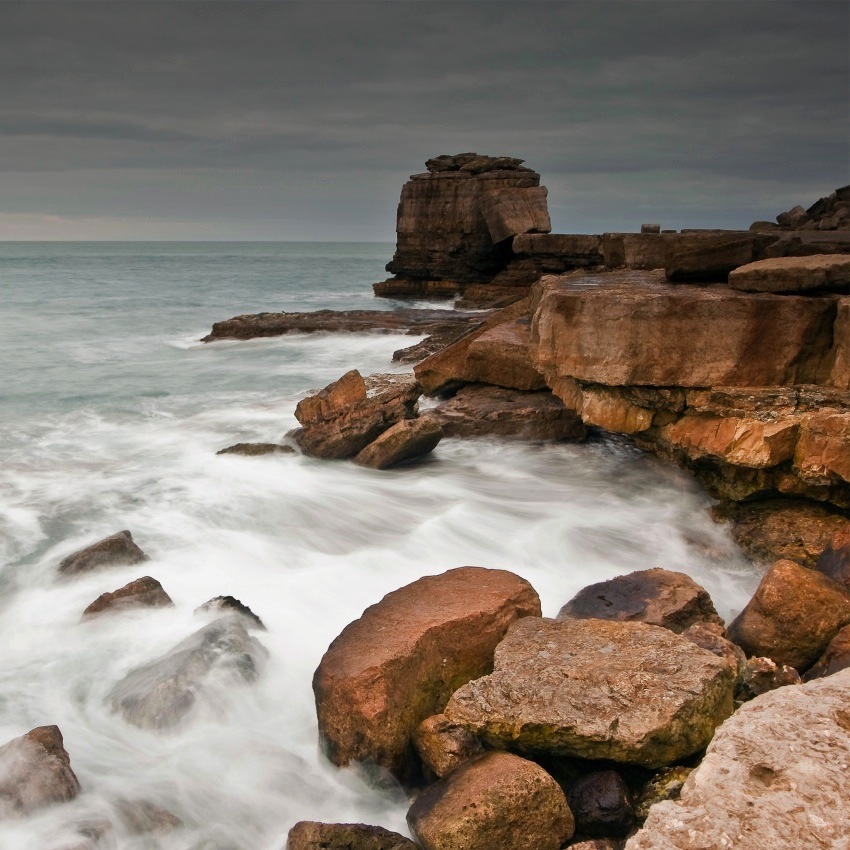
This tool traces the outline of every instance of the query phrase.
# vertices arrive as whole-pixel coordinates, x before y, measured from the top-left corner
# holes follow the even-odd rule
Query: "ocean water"
[[[656,565],[687,572],[707,587],[723,617],[743,606],[758,581],[723,530],[706,516],[710,501],[686,474],[639,454],[624,441],[598,439],[584,445],[445,440],[425,463],[383,473],[299,456],[217,457],[216,450],[239,441],[276,441],[293,426],[297,400],[354,367],[365,373],[402,370],[391,362],[392,352],[418,338],[393,335],[305,335],[200,344],[211,323],[246,311],[393,308],[393,302],[372,298],[370,284],[382,278],[393,247],[385,244],[207,243],[0,243],[0,738],[0,744],[45,723],[59,725],[83,791],[74,802],[51,807],[24,819],[0,822],[1,850],[56,850],[73,847],[81,824],[106,818],[116,825],[102,846],[132,850],[282,850],[290,826],[300,819],[376,823],[405,833],[406,798],[401,790],[369,787],[355,770],[333,768],[319,753],[310,678],[329,642],[368,605],[415,578],[468,564],[511,570],[532,581],[549,616],[587,583]],[[159,656],[204,624],[192,612],[208,598],[232,594],[253,608],[269,628],[258,637],[271,653],[262,678],[251,687],[220,688],[187,726],[169,734],[136,729],[106,707],[106,693],[128,671]],[[101,570],[73,580],[59,581],[55,565],[73,550],[126,527],[152,560],[140,566]],[[80,623],[81,611],[95,598],[147,573],[158,579],[175,602],[173,609],[129,611]],[[131,836],[114,815],[120,799],[146,800],[172,810],[186,826],[166,836]]]

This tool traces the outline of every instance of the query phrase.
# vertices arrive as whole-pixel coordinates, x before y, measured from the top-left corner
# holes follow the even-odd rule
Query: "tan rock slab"
[[[837,478],[850,483],[850,413],[841,413],[829,411],[823,411],[803,416],[799,439],[794,450],[794,468],[803,480],[827,483],[833,479]]]
[[[731,713],[735,673],[727,662],[666,629],[641,623],[594,620],[566,621],[526,619],[514,624],[496,651],[494,672],[457,690],[444,711],[449,721],[467,727],[494,746],[589,759],[605,759],[657,768],[697,752],[710,740],[716,726]]]
[[[729,285],[734,289],[755,292],[796,293],[827,289],[850,294],[850,255],[840,254],[816,254],[802,257],[786,257],[760,260],[734,269],[729,275]]]
[[[415,801],[408,814],[408,823],[424,850],[554,850],[558,850],[574,833],[574,821],[563,792],[554,779],[536,764],[512,754],[492,752],[465,764],[445,778],[425,789]]]
[[[416,767],[411,739],[417,726],[425,719],[442,711],[451,694],[461,685],[492,670],[493,651],[516,618],[540,615],[540,600],[529,583],[508,571],[466,567],[421,579],[389,594],[344,629],[326,652],[313,678],[320,735],[327,755],[338,766],[361,760],[375,763],[400,775],[407,775]]]

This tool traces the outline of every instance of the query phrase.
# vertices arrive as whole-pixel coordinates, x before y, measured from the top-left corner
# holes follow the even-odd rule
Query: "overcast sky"
[[[807,205],[850,179],[850,3],[815,0],[657,0],[386,2],[42,2],[0,2],[0,239],[247,239],[393,241],[397,200],[403,182],[432,155],[465,151],[521,157],[542,174],[556,232],[589,232],[637,228],[645,220],[669,227],[743,227],[800,203]]]

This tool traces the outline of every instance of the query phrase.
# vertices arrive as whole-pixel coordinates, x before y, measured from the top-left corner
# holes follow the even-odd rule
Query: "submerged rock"
[[[409,460],[426,455],[435,449],[443,436],[443,429],[434,419],[418,418],[398,422],[386,430],[375,440],[359,452],[353,459],[356,464],[376,469],[385,469]]]
[[[134,565],[149,560],[148,556],[136,545],[129,530],[124,530],[101,540],[64,558],[59,565],[58,570],[65,575],[73,575],[91,571],[102,567]]]
[[[380,827],[361,824],[342,824],[302,821],[294,825],[289,833],[285,850],[416,850],[418,846],[403,836]]]
[[[581,620],[566,621],[528,618],[514,624],[496,650],[494,672],[456,690],[444,711],[450,722],[464,726],[494,746],[536,753],[609,760],[652,767],[664,766],[697,752],[708,743],[716,727],[731,713],[736,673],[727,662],[668,630],[640,623]]]
[[[109,610],[113,611],[131,607],[172,607],[174,603],[157,580],[146,576],[129,583],[115,591],[102,594],[84,610],[83,617],[88,617]]]
[[[122,799],[117,801],[115,805],[120,818],[128,832],[134,835],[166,834],[182,827],[183,821],[167,809],[146,800],[134,800]]]
[[[245,456],[262,456],[272,454],[292,454],[296,453],[294,448],[287,445],[272,443],[238,443],[215,452],[218,455],[235,454]]]
[[[326,652],[313,678],[320,735],[327,755],[338,766],[357,761],[374,763],[404,777],[416,768],[411,738],[420,722],[442,710],[453,691],[462,684],[491,670],[494,650],[512,622],[521,617],[540,616],[540,600],[529,583],[510,572],[468,566],[418,580],[386,596],[343,630]]]
[[[427,788],[418,796],[408,814],[408,823],[424,850],[496,850],[500,848],[515,850],[558,850],[574,833],[574,820],[562,790],[552,777],[536,764],[512,754],[493,752],[479,757],[463,765],[443,779]]]
[[[240,617],[226,617],[215,621],[187,638],[159,659],[130,672],[113,688],[108,697],[113,709],[121,712],[127,721],[142,728],[165,729],[176,725],[189,715],[213,676],[222,677],[233,683],[256,681],[268,655],[266,649],[246,631]]]
[[[246,619],[246,628],[254,628],[265,631],[266,627],[262,621],[249,607],[233,596],[226,595],[213,598],[204,603],[195,610],[196,614],[205,613],[236,614]]]
[[[57,726],[38,727],[0,747],[0,819],[24,815],[49,804],[67,802],[74,799],[80,791],[80,784],[71,767],[69,755],[65,749],[62,734]]]

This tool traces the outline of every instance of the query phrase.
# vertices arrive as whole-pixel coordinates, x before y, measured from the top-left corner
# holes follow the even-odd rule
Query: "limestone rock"
[[[408,823],[424,850],[558,850],[574,833],[574,821],[563,792],[554,780],[538,765],[509,753],[492,752],[466,763],[448,776],[423,791],[408,812]]]
[[[127,721],[142,728],[163,729],[173,727],[188,717],[213,674],[216,678],[225,677],[234,683],[254,682],[259,676],[268,654],[264,647],[247,632],[240,617],[226,617],[215,621],[187,638],[159,659],[130,672],[113,688],[108,697],[113,710],[121,712]]]
[[[737,268],[729,274],[729,285],[734,289],[754,292],[799,293],[815,290],[829,290],[850,294],[850,255],[838,254],[817,254],[800,257],[788,257],[760,260]]]
[[[0,819],[24,815],[46,805],[70,801],[80,792],[80,784],[70,765],[70,757],[65,749],[62,734],[57,726],[38,727],[0,747]]]
[[[354,456],[397,422],[415,417],[421,388],[416,380],[404,375],[372,375],[365,380],[357,370],[352,370],[319,392],[300,401],[294,414],[303,427],[290,434],[305,454],[317,457],[337,459]]]
[[[583,835],[605,837],[624,837],[634,825],[634,814],[629,790],[620,775],[613,769],[592,772],[582,777],[570,787],[567,797],[569,805],[575,819],[576,831]]]
[[[526,581],[507,571],[467,567],[423,578],[389,594],[344,629],[326,652],[313,678],[321,740],[330,759],[339,766],[354,761],[371,761],[399,775],[409,774],[414,767],[411,739],[416,728],[424,719],[442,711],[450,695],[462,684],[491,670],[494,650],[514,619],[540,615],[540,604],[536,592]]]
[[[588,759],[604,759],[653,767],[660,767],[699,751],[710,740],[716,726],[731,713],[734,673],[728,663],[668,630],[640,623],[582,620],[525,619],[513,625],[496,651],[494,672],[455,691],[444,712],[450,721],[467,727],[493,746]]]
[[[836,634],[814,666],[809,669],[803,678],[807,681],[832,675],[850,666],[850,626],[845,626]]]
[[[850,683],[850,670],[834,676],[797,687],[782,688],[762,696],[743,706],[718,730],[702,762],[685,782],[679,801],[659,803],[651,808],[644,828],[627,842],[626,850],[710,850],[727,847],[737,850],[772,850],[816,847],[840,848],[850,833],[850,813],[845,803],[850,795],[850,719],[846,697]]]
[[[437,446],[443,436],[442,428],[437,421],[425,418],[401,420],[385,431],[356,455],[353,461],[359,465],[379,469],[385,469],[406,461],[428,454]]]
[[[483,753],[484,749],[480,741],[468,730],[450,723],[442,713],[423,720],[414,733],[413,742],[417,752],[424,764],[436,777],[443,777],[468,760]]]
[[[839,583],[850,591],[850,523],[848,526],[835,533],[828,544],[819,557],[815,565],[815,569]]]
[[[688,281],[724,282],[733,269],[760,259],[760,252],[779,237],[771,234],[741,231],[694,231],[680,234],[674,245],[670,249],[666,258],[665,269],[667,279],[673,282]]]
[[[148,560],[148,556],[136,545],[132,538],[130,531],[124,530],[101,540],[64,558],[59,565],[58,570],[64,575],[73,575],[91,571],[102,567],[134,565]]]
[[[641,622],[664,627],[679,634],[695,623],[708,622],[723,625],[707,592],[686,574],[657,568],[635,572],[585,587],[571,600],[562,607],[558,615],[559,620],[587,619],[592,618],[608,620]]]
[[[238,443],[215,452],[219,455],[233,454],[245,456],[262,456],[272,454],[294,454],[295,450],[291,446],[273,443]]]
[[[285,850],[417,850],[417,845],[403,836],[380,827],[361,824],[341,824],[300,821],[290,830]]]
[[[456,395],[423,414],[422,418],[433,418],[439,423],[446,437],[497,437],[521,440],[584,440],[587,431],[577,414],[566,407],[560,399],[549,391],[525,392],[472,383],[459,389]]]
[[[130,607],[163,607],[174,606],[172,601],[159,582],[151,577],[147,576],[136,580],[113,592],[103,594],[86,608],[83,613],[84,617],[95,615],[107,610],[115,610]]]
[[[778,665],[769,658],[757,657],[748,660],[744,666],[736,696],[737,702],[743,702],[777,688],[801,683],[800,675],[794,668],[784,664]]]
[[[243,618],[246,629],[256,629],[265,631],[266,627],[260,618],[246,605],[231,595],[225,595],[212,598],[195,609],[195,614],[212,612],[217,615],[237,615]]]
[[[818,659],[840,628],[850,622],[850,592],[825,576],[787,560],[777,562],[767,571],[753,597],[728,629],[729,639],[740,646],[748,655],[765,656],[780,665],[785,664],[803,671]]]

